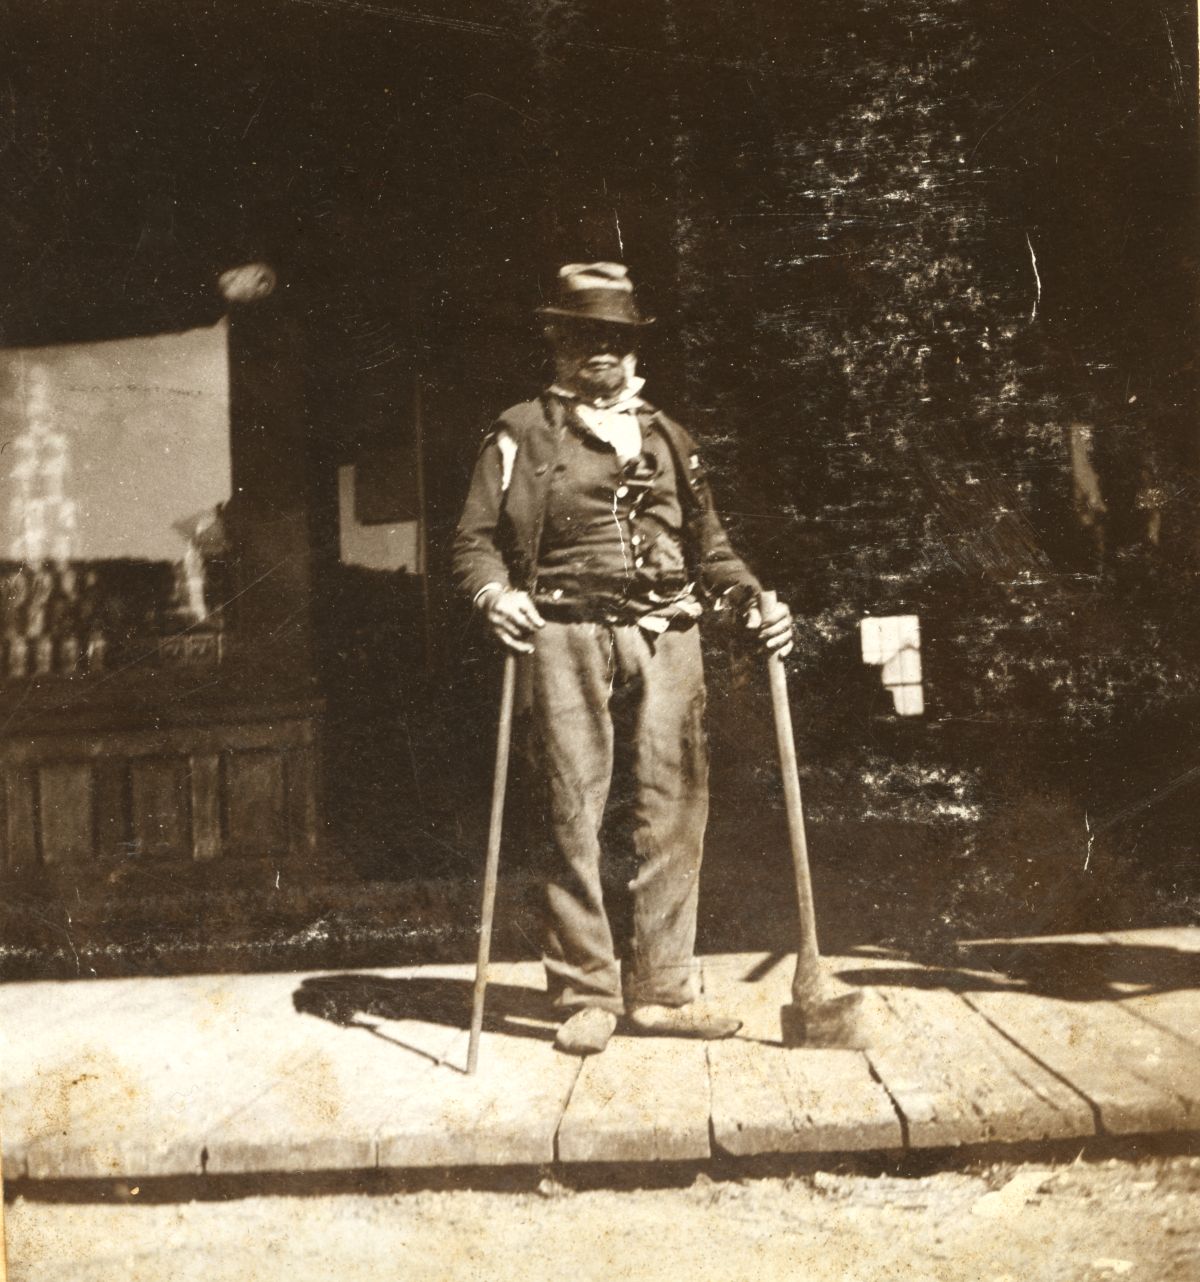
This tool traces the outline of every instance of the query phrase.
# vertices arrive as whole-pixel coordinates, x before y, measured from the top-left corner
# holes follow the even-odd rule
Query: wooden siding
[[[315,726],[310,716],[281,721],[80,734],[50,734],[0,742],[0,871],[9,876],[36,876],[38,869],[130,857],[157,861],[198,860],[295,854],[315,849],[318,814]]]

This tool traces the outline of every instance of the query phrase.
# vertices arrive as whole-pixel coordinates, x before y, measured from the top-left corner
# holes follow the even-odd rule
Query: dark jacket
[[[483,443],[456,533],[453,550],[453,573],[459,586],[470,598],[491,581],[533,592],[550,475],[566,428],[566,412],[558,398],[547,396],[512,406],[499,417]],[[761,589],[756,579],[733,550],[715,509],[695,443],[681,426],[648,405],[638,413],[644,432],[651,421],[657,426],[673,452],[676,475],[683,479],[684,543],[690,569],[701,592],[710,599],[730,594],[739,605]],[[504,464],[498,439],[504,433],[517,445],[508,489],[502,483]]]

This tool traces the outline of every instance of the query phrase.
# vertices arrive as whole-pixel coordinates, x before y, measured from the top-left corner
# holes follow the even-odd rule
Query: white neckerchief
[[[611,447],[623,465],[638,457],[642,450],[642,434],[636,411],[645,405],[640,395],[646,380],[634,375],[615,396],[586,401],[578,394],[557,384],[550,387],[550,393],[570,403],[580,422],[588,432]]]

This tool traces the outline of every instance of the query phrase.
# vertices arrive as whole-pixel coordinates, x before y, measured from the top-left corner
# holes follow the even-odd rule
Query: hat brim
[[[561,318],[594,325],[610,325],[626,328],[638,328],[654,325],[656,318],[621,318],[609,316],[598,316],[584,312],[549,306],[536,308],[537,315]]]

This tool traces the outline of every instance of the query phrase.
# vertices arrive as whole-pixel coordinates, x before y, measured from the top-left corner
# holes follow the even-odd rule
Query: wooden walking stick
[[[852,990],[836,996],[829,994],[820,959],[796,750],[783,659],[778,653],[769,654],[767,663],[799,911],[800,935],[796,968],[792,986],[792,1001],[781,1008],[782,1042],[786,1046],[859,1047],[863,1044],[860,1022],[862,992]],[[759,606],[764,615],[778,603],[775,592],[762,592]]]
[[[498,873],[498,867],[513,718],[517,654],[509,650],[505,656],[501,693],[488,841],[485,864],[479,940],[467,1061],[467,1074],[475,1074],[483,1019]]]

